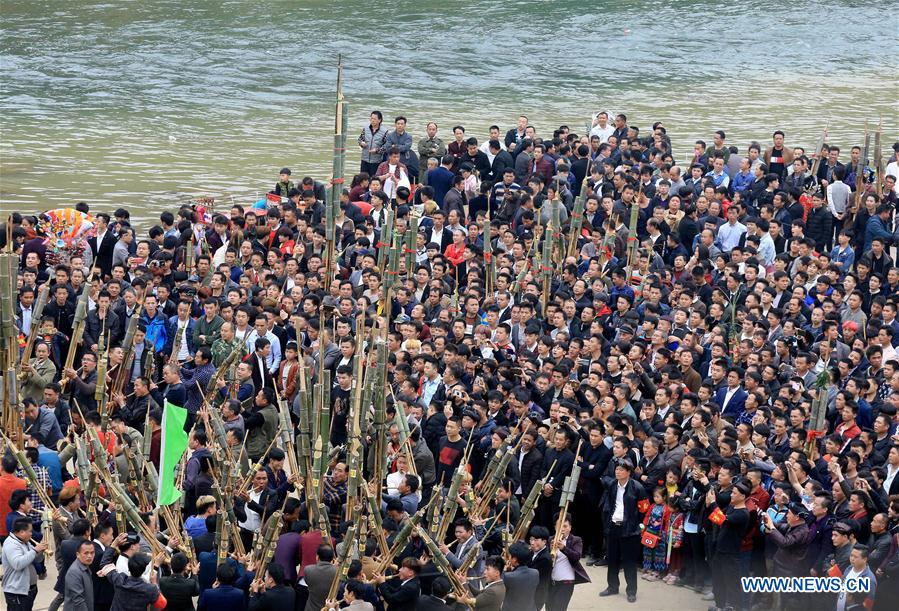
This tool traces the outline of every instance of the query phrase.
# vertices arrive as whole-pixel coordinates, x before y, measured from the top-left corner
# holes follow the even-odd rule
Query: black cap
[[[462,417],[468,417],[477,422],[480,418],[479,414],[473,409],[466,409],[462,411]]]
[[[801,503],[795,502],[790,502],[787,507],[788,511],[792,513],[798,517],[802,517],[804,518],[807,513],[806,509]]]
[[[853,529],[852,525],[845,521],[840,521],[835,524],[832,528],[833,531],[848,535],[852,533]]]

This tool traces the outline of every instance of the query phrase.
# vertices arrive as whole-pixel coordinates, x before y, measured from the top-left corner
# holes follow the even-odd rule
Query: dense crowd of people
[[[87,244],[61,261],[40,231],[38,216],[12,213],[0,240],[20,257],[16,314],[23,347],[34,329],[36,341],[19,377],[23,428],[20,440],[43,495],[10,451],[3,456],[0,489],[3,590],[9,610],[31,609],[39,587],[56,591],[51,609],[194,609],[274,609],[431,610],[464,604],[476,609],[565,610],[577,585],[590,580],[585,566],[608,566],[602,597],[619,595],[623,570],[626,601],[636,602],[639,579],[695,589],[715,609],[894,609],[899,597],[899,271],[894,258],[899,143],[882,171],[856,147],[799,148],[778,129],[768,145],[731,146],[723,130],[695,143],[692,162],[678,166],[665,125],[638,130],[623,114],[595,113],[588,133],[538,128],[523,116],[507,132],[494,125],[482,139],[456,125],[446,142],[434,122],[416,144],[402,116],[389,127],[376,111],[358,139],[362,165],[334,206],[334,235],[326,234],[328,184],[284,169],[264,205],[186,205],[149,227],[134,226],[125,207],[110,214],[77,204],[97,225]],[[387,469],[383,481],[372,481],[388,546],[464,465],[454,516],[436,554],[418,525],[384,569],[376,532],[341,566],[353,509],[347,511],[348,431],[356,355],[373,353],[373,333],[387,325]],[[109,455],[110,470],[138,501],[143,480],[132,477],[130,454],[141,451],[158,470],[164,404],[187,408],[190,452],[182,477],[184,532],[172,532],[150,507],[141,507],[145,529],[116,520],[121,508],[102,495],[92,504],[79,485],[75,440],[93,428]],[[298,370],[330,373],[331,453],[322,498],[331,532],[324,534],[307,507],[304,485],[278,441],[278,397],[287,398],[295,427],[304,405]],[[249,486],[232,500],[240,538],[249,551],[270,514],[284,510],[271,561],[260,576],[246,555],[218,556],[217,515],[210,409],[218,411]],[[748,594],[740,576],[869,577],[868,592]],[[392,235],[419,229],[394,273],[384,265]],[[78,299],[87,291],[87,313],[75,364],[68,363]],[[515,451],[494,493],[483,499],[496,451]],[[110,390],[123,370],[126,385],[108,397],[109,423],[98,413],[97,385]],[[544,259],[545,232],[561,229],[565,241]],[[372,476],[373,429],[365,431],[366,478]],[[523,507],[535,484],[540,490],[532,521]],[[43,285],[51,289],[40,319],[32,315]],[[579,474],[571,503],[564,501],[571,471]],[[47,497],[55,504],[52,529],[44,528]],[[140,317],[130,345],[122,345],[132,316]],[[242,360],[217,378],[236,348]],[[56,584],[44,581],[50,561],[58,568]],[[447,575],[441,557],[459,574]]]

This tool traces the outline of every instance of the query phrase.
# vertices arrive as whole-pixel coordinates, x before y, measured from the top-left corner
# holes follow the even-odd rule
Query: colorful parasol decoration
[[[189,204],[196,214],[197,215],[196,222],[211,226],[214,212],[215,197],[199,197],[190,200]]]
[[[92,216],[71,208],[64,208],[44,212],[39,219],[39,232],[46,236],[45,243],[48,249],[53,251],[68,250],[79,246],[96,233],[96,227]]]

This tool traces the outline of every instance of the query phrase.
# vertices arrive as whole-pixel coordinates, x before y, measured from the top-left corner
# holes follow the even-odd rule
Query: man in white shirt
[[[479,146],[479,150],[483,152],[487,155],[491,165],[495,156],[495,155],[491,153],[489,146],[490,141],[495,140],[500,143],[500,150],[507,150],[504,140],[501,136],[499,127],[493,124],[489,129],[489,137]]]
[[[130,558],[141,552],[140,538],[136,535],[127,535],[126,541],[119,546],[120,553],[115,564],[116,571],[126,574],[130,574],[128,567],[128,563]],[[152,563],[148,563],[147,567],[141,577],[142,580],[149,583],[152,570]]]
[[[760,243],[759,248],[759,255],[762,259],[762,264],[767,267],[772,266],[776,255],[776,247],[773,238],[769,235],[770,224],[767,219],[759,218],[756,221]]]
[[[741,236],[747,231],[747,227],[738,221],[737,211],[735,207],[731,206],[728,210],[727,215],[728,222],[720,226],[718,230],[718,238],[722,252],[730,253],[733,248],[739,245]]]
[[[603,144],[607,142],[609,137],[615,132],[615,128],[608,123],[609,115],[607,111],[600,111],[594,115],[590,132],[590,137],[597,136],[600,138],[600,144]]]
[[[895,445],[889,450],[886,467],[886,477],[883,484],[884,491],[889,495],[896,494],[899,489],[899,483],[896,483],[899,472],[899,446]]]
[[[637,559],[640,554],[640,514],[648,509],[645,491],[641,485],[630,481],[634,466],[628,458],[615,458],[614,480],[605,483],[608,487],[604,497],[608,507],[614,505],[607,518],[608,542],[607,554],[608,566],[607,579],[608,587],[599,594],[600,598],[618,594],[620,584],[619,571],[623,568],[627,585],[627,600],[631,603],[636,602],[637,582],[636,567]]]
[[[248,333],[246,341],[247,348],[247,352],[251,353],[255,351],[255,342],[257,338],[262,337],[268,339],[271,344],[271,351],[266,358],[266,364],[271,375],[276,376],[282,359],[282,353],[279,339],[275,334],[268,329],[268,321],[265,315],[259,315],[254,322],[253,330]]]
[[[179,302],[176,316],[169,320],[169,326],[175,333],[172,344],[172,350],[178,349],[178,353],[175,357],[179,363],[183,364],[191,355],[189,349],[187,334],[189,327],[192,332],[190,312],[190,304],[186,302]]]
[[[899,157],[897,160],[890,163],[886,166],[884,174],[886,176],[892,176],[897,179],[893,189],[895,194],[899,195]]]
[[[263,469],[258,469],[254,475],[252,482],[252,488],[248,491],[242,493],[238,496],[244,503],[243,508],[246,518],[238,521],[241,536],[247,549],[252,546],[253,536],[261,527],[263,515],[269,515],[274,508],[276,497],[268,487],[269,478],[267,472]]]
[[[851,580],[856,584],[859,578],[866,578],[869,582],[869,588],[868,592],[848,593],[844,587],[837,598],[836,611],[843,611],[847,609],[847,598],[852,597],[855,601],[864,603],[858,608],[870,609],[873,605],[876,593],[877,579],[873,572],[868,565],[868,559],[869,549],[867,545],[856,543],[850,551],[850,568],[843,577],[845,583]]]
[[[579,537],[571,536],[571,528],[570,519],[567,515],[562,522],[561,537],[553,542],[555,553],[554,563],[551,575],[551,585],[547,605],[547,609],[567,609],[571,598],[576,580],[575,569],[564,550],[572,543],[571,550],[583,549],[583,544]]]

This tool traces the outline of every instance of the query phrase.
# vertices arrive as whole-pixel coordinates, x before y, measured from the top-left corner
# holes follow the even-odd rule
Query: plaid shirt
[[[331,477],[326,477],[324,483],[322,497],[322,502],[327,506],[332,528],[338,528],[343,518],[343,506],[347,500],[348,489],[347,482],[335,483]]]
[[[38,492],[34,489],[24,471],[21,468],[16,470],[16,476],[24,480],[29,483],[28,489],[32,504],[32,509],[30,516],[34,518],[40,517],[40,515],[46,508]],[[38,482],[48,494],[52,494],[52,484],[48,470],[42,466],[32,464],[31,466],[37,477]]]

